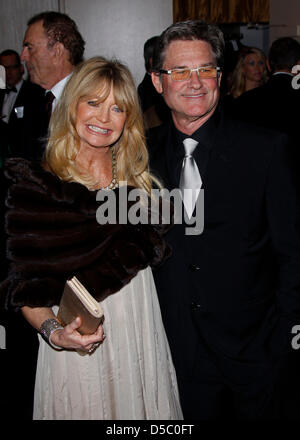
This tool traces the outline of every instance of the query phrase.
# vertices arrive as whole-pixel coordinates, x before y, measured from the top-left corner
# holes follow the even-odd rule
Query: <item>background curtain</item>
[[[269,0],[173,0],[173,14],[174,22],[187,20],[188,19],[201,19],[207,22],[222,24],[220,23],[247,23],[251,22],[258,23],[265,23],[269,22],[269,8],[270,10]]]

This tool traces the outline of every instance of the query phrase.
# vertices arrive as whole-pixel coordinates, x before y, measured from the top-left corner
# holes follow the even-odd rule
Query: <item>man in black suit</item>
[[[154,36],[147,40],[144,45],[144,57],[146,73],[142,81],[137,88],[141,107],[143,114],[144,123],[145,129],[160,125],[164,122],[170,119],[170,111],[161,95],[157,92],[152,83],[151,76],[153,54],[158,36]]]
[[[299,117],[300,95],[300,43],[296,40],[290,37],[283,37],[276,40],[272,43],[267,61],[267,65],[268,69],[271,74],[269,81],[264,85],[243,94],[238,99],[234,100],[232,110],[235,117],[248,122],[251,122],[259,126],[275,129],[289,135],[293,146],[294,163],[297,168],[297,184],[299,185],[300,158],[299,139],[299,125],[298,121]],[[298,418],[297,409],[300,405],[300,385],[298,379],[300,364],[300,351],[293,350],[288,356],[288,361],[282,384],[282,393],[289,398],[285,399],[284,410],[286,417]]]
[[[9,157],[23,157],[29,159],[34,158],[36,149],[39,148],[39,139],[42,134],[41,129],[41,114],[43,110],[44,90],[39,86],[23,79],[24,68],[21,63],[19,54],[13,50],[8,49],[0,53],[0,64],[5,67],[6,75],[6,90],[0,92],[0,109],[2,118],[0,127],[1,149],[3,153],[2,159]],[[20,313],[0,311],[0,323],[6,330],[6,349],[1,350],[1,358],[6,370],[6,382],[3,386],[3,397],[7,411],[7,418],[11,413],[14,407],[21,419],[30,419],[32,415],[32,400],[35,375],[36,355],[38,348],[38,342],[36,334]],[[6,237],[4,233],[4,202],[6,195],[6,181],[0,169],[0,215],[1,229],[0,238],[1,242],[0,253],[0,274],[2,280],[7,277],[8,265],[5,254]],[[21,337],[26,344],[19,341]]]
[[[68,15],[54,11],[48,11],[37,14],[28,21],[28,26],[24,36],[23,49],[21,55],[21,60],[25,62],[31,81],[44,89],[43,118],[41,126],[41,130],[44,138],[47,138],[50,117],[76,65],[83,61],[83,56],[85,43],[80,33],[76,24]],[[40,144],[35,153],[35,159],[40,159],[43,155],[46,143],[45,139]]]
[[[298,73],[297,64],[300,72],[300,43],[291,37],[283,37],[274,41],[271,46],[267,62],[267,67],[271,74],[269,81],[262,86],[258,87],[243,94],[234,102],[233,107],[234,115],[244,121],[251,122],[261,126],[271,128],[282,131],[292,136],[298,141],[299,137],[298,120],[300,97],[300,83],[295,76]]]
[[[194,235],[186,235],[186,224],[175,224],[166,237],[173,249],[172,256],[155,274],[162,314],[176,370],[184,418],[198,420],[235,418],[246,419],[279,418],[279,404],[277,388],[287,353],[291,350],[292,330],[300,321],[300,241],[296,226],[296,196],[286,136],[228,119],[218,107],[224,46],[223,35],[217,27],[198,21],[189,21],[175,24],[162,33],[153,64],[152,81],[158,92],[162,94],[172,113],[172,123],[149,130],[148,137],[151,169],[169,190],[180,186],[185,198],[184,190],[204,190],[204,231],[194,229]],[[191,213],[185,212],[185,223],[192,223]],[[199,217],[201,206],[197,202],[194,217]],[[184,149],[191,144],[197,145],[193,153]],[[193,176],[191,184],[181,184]]]
[[[42,104],[38,116],[27,122],[38,128],[36,143],[32,143],[29,159],[40,160],[44,153],[48,131],[48,126],[51,114],[75,66],[82,61],[85,43],[74,21],[68,15],[53,11],[41,13],[32,17],[28,22],[28,27],[25,33],[21,60],[25,62],[29,75],[34,87],[42,91]],[[10,414],[18,414],[18,418],[27,419],[32,418],[34,382],[35,380],[36,360],[38,348],[38,340],[36,332],[26,321],[20,312],[9,312],[4,316],[6,331],[6,341],[9,364],[8,370],[11,375],[8,379],[10,392],[5,399],[13,410]],[[24,105],[24,117],[27,112]],[[37,110],[36,106],[31,110]]]
[[[2,120],[6,125],[6,133],[8,145],[8,155],[11,157],[21,157],[30,158],[34,157],[34,152],[39,144],[39,137],[42,135],[41,130],[41,115],[44,97],[44,90],[37,85],[23,79],[24,68],[21,63],[19,54],[15,50],[7,49],[0,54],[0,64],[4,66],[6,71],[6,81],[7,89],[0,91],[0,109]]]

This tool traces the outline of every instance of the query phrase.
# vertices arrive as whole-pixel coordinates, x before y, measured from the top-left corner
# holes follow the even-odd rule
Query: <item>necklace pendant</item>
[[[110,183],[110,184],[105,187],[101,188],[101,189],[105,190],[118,188],[117,174],[116,167],[116,155],[114,149],[111,150],[112,156],[112,179]]]

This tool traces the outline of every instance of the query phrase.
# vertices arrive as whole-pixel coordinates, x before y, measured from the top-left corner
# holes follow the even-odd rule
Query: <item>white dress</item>
[[[34,406],[34,419],[55,420],[168,420],[178,420],[182,418],[175,373],[168,344],[163,325],[158,300],[151,269],[148,267],[137,274],[131,281],[118,292],[107,297],[101,304],[106,319],[103,325],[106,338],[93,354],[82,356],[72,351],[56,351],[41,338],[38,358]]]

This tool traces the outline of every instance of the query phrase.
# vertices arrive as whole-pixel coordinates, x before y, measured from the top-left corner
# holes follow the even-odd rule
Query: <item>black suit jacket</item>
[[[235,117],[248,122],[254,123],[257,125],[282,131],[292,136],[297,140],[299,139],[298,121],[299,119],[300,89],[293,88],[292,83],[293,76],[286,73],[279,73],[271,76],[268,82],[264,85],[246,92],[232,102],[232,110]]]
[[[202,177],[204,189],[204,232],[195,236],[185,236],[185,225],[175,225],[166,237],[173,249],[172,257],[154,274],[165,325],[178,377],[189,379],[197,377],[197,359],[200,345],[215,361],[228,382],[237,386],[243,386],[250,383],[254,385],[268,376],[277,358],[290,349],[292,326],[299,323],[300,309],[300,250],[299,237],[296,228],[296,195],[293,180],[286,136],[231,120],[221,113],[211,144],[210,155],[205,173]],[[174,165],[170,156],[172,137],[172,123],[151,129],[148,136],[151,170],[161,179],[168,189],[178,187],[179,181],[174,181]]]
[[[34,159],[40,156],[40,151],[43,145],[41,138],[45,135],[43,127],[43,107],[45,91],[39,86],[28,81],[24,81],[19,92],[10,116],[7,126],[7,132],[6,134],[10,153],[8,154],[12,157],[20,157]],[[15,109],[18,107],[23,107],[23,117],[18,118]],[[0,102],[2,102],[2,96],[0,96]],[[3,90],[0,95],[4,93]]]

